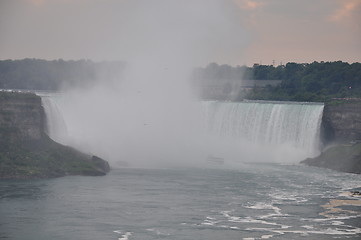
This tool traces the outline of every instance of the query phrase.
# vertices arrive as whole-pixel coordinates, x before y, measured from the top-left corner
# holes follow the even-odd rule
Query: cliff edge
[[[323,131],[323,139],[325,143],[345,143],[357,140],[361,140],[361,100],[354,100],[350,99],[329,104],[326,104],[324,108],[322,123]]]
[[[45,133],[45,117],[43,108],[41,104],[41,98],[31,93],[0,92],[0,179],[13,179],[44,178],[59,177],[69,175],[80,175],[97,176],[104,175],[110,170],[109,165],[105,160],[97,157],[82,153],[70,147],[59,144],[50,139]]]
[[[318,157],[306,159],[300,163],[302,163],[307,165],[331,169],[343,172],[354,173],[361,174],[361,100],[357,99],[347,99],[340,101],[325,105],[322,122],[322,138],[325,145],[332,146],[326,148]]]

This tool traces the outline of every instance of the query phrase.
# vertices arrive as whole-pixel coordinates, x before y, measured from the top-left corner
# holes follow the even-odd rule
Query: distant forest
[[[77,86],[81,87],[85,87],[95,82],[100,79],[110,82],[119,78],[122,73],[125,66],[125,62],[94,62],[89,60],[65,61],[61,59],[57,60],[49,61],[37,59],[25,59],[21,60],[6,60],[0,61],[0,89],[19,89],[42,90],[51,90],[56,91],[64,88]]]
[[[228,80],[239,81],[243,79],[252,80],[282,80],[281,84],[277,86],[268,86],[264,88],[254,88],[242,97],[255,100],[272,100],[295,101],[316,101],[325,102],[335,98],[361,98],[361,63],[354,63],[350,64],[345,62],[337,61],[333,62],[294,63],[277,66],[256,64],[252,67],[242,66],[233,67],[228,65],[219,65],[215,63],[210,64],[204,68],[197,68],[194,74],[194,78],[199,81],[214,81],[216,78],[219,82]]]
[[[268,86],[264,88],[256,87],[249,91],[245,97],[248,99],[271,100],[304,101],[327,101],[333,98],[361,98],[361,63],[354,63],[350,64],[345,62],[338,61],[334,62],[292,63],[277,66],[256,64],[251,67],[243,66],[238,66],[234,67],[227,65],[220,65],[212,63],[203,68],[195,68],[192,81],[196,82],[200,80],[204,83],[208,81],[218,82],[222,85],[222,81],[228,80],[235,81],[242,81],[242,79],[253,80],[282,80],[281,84],[277,86]],[[120,79],[126,65],[125,62],[95,62],[88,60],[69,61],[59,60],[50,61],[35,59],[25,59],[23,60],[6,60],[0,61],[0,88],[7,89],[57,90],[69,87],[86,87],[100,79],[110,84]]]

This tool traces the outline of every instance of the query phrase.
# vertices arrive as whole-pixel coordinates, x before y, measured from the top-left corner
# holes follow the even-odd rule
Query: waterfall
[[[203,103],[203,107],[205,118],[205,125],[208,133],[212,136],[216,136],[226,139],[233,139],[233,141],[242,140],[243,144],[247,143],[257,147],[259,152],[267,148],[269,150],[276,151],[282,149],[287,146],[289,151],[294,152],[301,152],[301,158],[313,156],[318,154],[320,146],[320,129],[324,104],[315,103],[274,102],[260,101],[234,102],[226,102],[208,101]]]
[[[279,162],[294,163],[316,155],[320,152],[320,129],[324,105],[317,103],[276,102],[260,101],[232,102],[204,101],[196,105],[195,112],[190,111],[190,117],[194,120],[196,126],[184,121],[173,122],[162,129],[163,124],[167,124],[153,112],[149,112],[152,121],[146,121],[138,116],[132,108],[126,108],[126,105],[117,102],[116,108],[106,108],[104,112],[102,106],[116,101],[100,102],[101,98],[89,105],[87,98],[83,98],[81,104],[75,104],[71,99],[62,94],[51,94],[49,95],[41,95],[47,121],[47,133],[53,140],[65,144],[69,144],[84,151],[91,151],[99,155],[117,161],[124,159],[145,159],[145,161],[159,153],[167,152],[167,158],[178,158],[190,160],[195,153],[200,161],[209,155],[224,158],[226,162]],[[169,138],[168,134],[172,134]]]
[[[66,143],[67,135],[67,127],[62,113],[58,105],[58,104],[56,100],[60,97],[53,94],[47,94],[41,93],[43,94],[37,94],[41,96],[42,104],[45,113],[46,119],[46,130],[45,130],[48,136],[55,141],[64,144]]]

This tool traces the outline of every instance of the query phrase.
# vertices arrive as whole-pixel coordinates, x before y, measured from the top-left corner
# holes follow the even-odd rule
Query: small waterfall
[[[56,100],[57,96],[53,95],[41,95],[42,103],[42,105],[44,109],[46,117],[46,132],[50,138],[57,142],[65,144],[68,135],[67,131],[67,127],[63,117],[63,115],[58,106]]]
[[[271,148],[275,150],[287,145],[294,151],[302,152],[304,157],[309,157],[318,153],[320,145],[320,128],[324,104],[315,103],[272,102],[262,101],[232,102],[203,101],[206,128],[211,135],[236,140],[241,139],[254,145],[259,146],[259,149],[266,148]]]

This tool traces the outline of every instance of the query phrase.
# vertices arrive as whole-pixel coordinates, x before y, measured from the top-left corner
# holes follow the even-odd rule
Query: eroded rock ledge
[[[45,120],[44,111],[41,105],[41,99],[34,94],[26,93],[0,92],[0,179],[18,179],[59,177],[69,175],[76,175],[99,176],[104,175],[110,170],[108,162],[98,157],[82,153],[70,147],[62,145],[53,141],[44,132]]]
[[[309,158],[300,162],[302,163],[311,166],[326,168],[338,171],[350,173],[354,173],[361,174],[361,143],[355,143],[353,144],[346,144],[336,145],[329,148],[322,152],[320,156],[313,158]]]
[[[344,99],[325,105],[322,122],[322,138],[323,142],[326,147],[320,155],[320,156],[314,158],[310,158],[303,161],[301,163],[311,166],[321,167],[343,172],[361,174],[361,100],[359,99]]]

